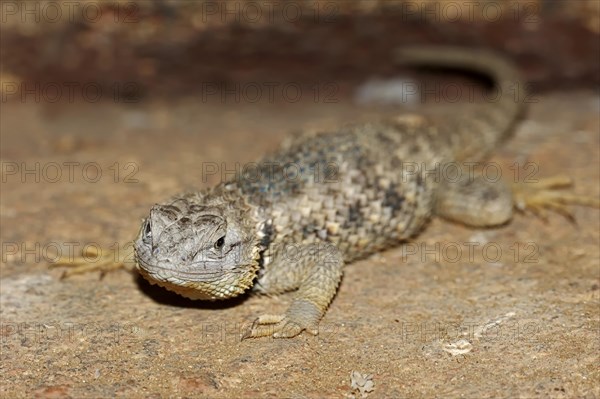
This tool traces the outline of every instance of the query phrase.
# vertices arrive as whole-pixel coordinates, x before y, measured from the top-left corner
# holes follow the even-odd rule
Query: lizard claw
[[[242,335],[242,340],[249,338],[257,338],[271,336],[274,338],[291,338],[298,335],[305,330],[314,335],[318,335],[318,325],[308,326],[301,325],[291,320],[290,321],[286,315],[262,315],[255,320],[250,328],[245,331]]]
[[[270,314],[262,315],[255,320],[250,328],[243,333],[241,339],[244,340],[248,338],[257,338],[271,336],[274,338],[291,338],[296,336],[305,330],[313,335],[318,335],[319,330],[318,325],[321,314],[313,304],[307,301],[298,301],[297,299],[285,314],[276,315]]]
[[[594,197],[575,194],[568,192],[557,190],[572,187],[572,180],[567,176],[560,175],[547,178],[545,178],[533,183],[518,183],[513,185],[513,193],[515,206],[517,210],[524,212],[529,212],[545,221],[547,220],[546,214],[546,210],[550,210],[558,213],[562,215],[571,222],[575,224],[575,218],[566,206],[569,205],[579,205],[600,208],[600,199]]]

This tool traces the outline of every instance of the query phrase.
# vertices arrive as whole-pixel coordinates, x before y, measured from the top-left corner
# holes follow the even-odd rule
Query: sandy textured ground
[[[215,183],[218,175],[202,181],[202,162],[226,162],[228,166],[253,160],[277,145],[287,133],[297,128],[331,127],[348,120],[378,115],[376,108],[360,108],[345,101],[335,104],[308,101],[295,104],[209,104],[190,99],[167,103],[119,104],[114,103],[43,105],[33,101],[2,103],[1,286],[1,397],[319,397],[340,398],[350,394],[351,371],[372,374],[375,388],[369,397],[600,397],[600,319],[599,210],[575,208],[576,225],[555,214],[546,221],[518,215],[509,226],[491,230],[472,230],[435,219],[415,242],[348,266],[339,292],[324,320],[319,337],[303,335],[291,340],[239,340],[239,330],[260,313],[283,311],[290,298],[249,297],[225,303],[189,302],[121,271],[107,275],[101,282],[95,273],[60,282],[60,271],[49,271],[44,257],[51,257],[55,250],[95,243],[106,246],[131,240],[149,207],[178,191]],[[599,97],[591,92],[553,93],[535,103],[513,139],[492,159],[504,168],[505,177],[513,179],[515,161],[539,178],[565,172],[576,180],[576,192],[598,197],[600,172]]]

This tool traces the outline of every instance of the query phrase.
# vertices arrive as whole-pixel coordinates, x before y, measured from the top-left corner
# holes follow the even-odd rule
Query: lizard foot
[[[585,196],[557,190],[573,187],[572,179],[564,175],[558,175],[552,177],[541,179],[536,182],[530,183],[520,183],[514,184],[512,189],[513,193],[514,203],[517,210],[524,212],[529,212],[539,217],[544,220],[547,220],[547,214],[546,210],[552,210],[562,215],[575,224],[575,220],[567,205],[579,205],[600,208],[600,199],[595,197]]]
[[[133,247],[126,249],[121,257],[119,251],[111,250],[99,252],[97,247],[90,247],[85,249],[81,256],[72,257],[68,256],[62,257],[58,259],[48,266],[51,268],[69,268],[63,271],[60,279],[65,279],[75,275],[99,271],[101,278],[110,272],[120,269],[132,270],[134,266],[133,261]]]
[[[285,314],[276,315],[270,314],[262,315],[256,319],[250,328],[242,334],[241,340],[249,338],[257,338],[271,336],[274,338],[291,338],[296,336],[305,330],[313,335],[318,335],[318,326],[322,313],[315,305],[305,300],[296,300]]]

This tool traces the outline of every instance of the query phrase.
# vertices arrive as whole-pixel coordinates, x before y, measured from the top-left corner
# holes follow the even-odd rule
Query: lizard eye
[[[216,241],[214,245],[214,248],[218,250],[222,249],[223,246],[225,242],[225,236],[223,236]]]
[[[152,232],[150,222],[147,220],[143,229],[143,241],[147,243],[149,243],[152,239]]]

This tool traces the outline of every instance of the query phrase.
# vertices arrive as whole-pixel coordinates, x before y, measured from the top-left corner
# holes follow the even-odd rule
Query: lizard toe
[[[306,301],[296,301],[285,314],[275,315],[269,314],[263,315],[257,318],[252,325],[242,336],[242,340],[249,338],[257,338],[271,336],[274,338],[291,338],[296,336],[305,331],[313,335],[318,335],[319,328],[319,321],[321,313],[317,311],[315,306]]]

